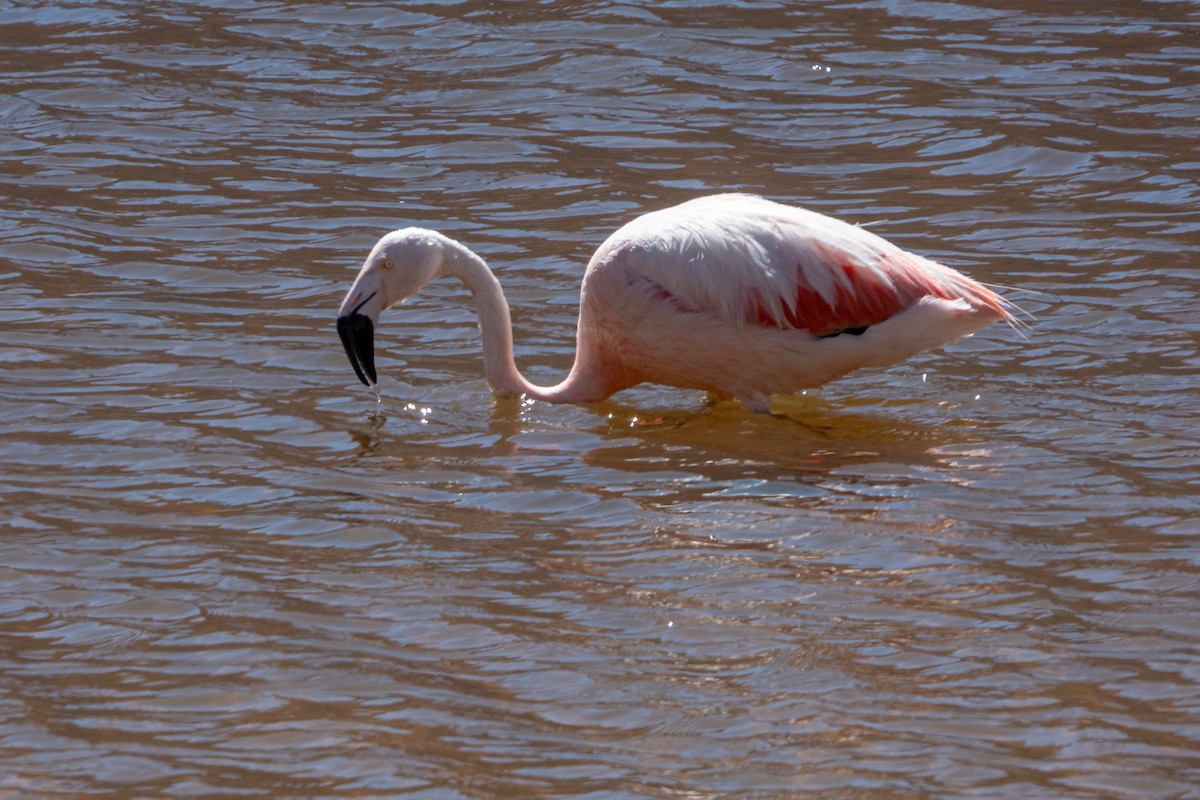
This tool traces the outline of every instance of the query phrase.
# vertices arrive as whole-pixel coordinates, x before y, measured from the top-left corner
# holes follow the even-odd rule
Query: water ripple
[[[52,797],[318,796],[911,797],[1193,798],[1197,782],[1197,514],[1197,183],[1194,19],[1185,4],[837,2],[802,8],[783,3],[455,4],[422,8],[238,1],[134,8],[107,2],[5,7],[5,89],[0,94],[0,321],[2,668],[0,795]],[[355,384],[331,326],[338,299],[379,232],[410,223],[438,227],[474,246],[494,266],[512,301],[519,363],[543,382],[570,368],[581,267],[606,234],[635,214],[708,191],[747,189],[839,215],[1009,290],[1033,320],[1027,338],[997,327],[940,352],[779,404],[772,418],[675,390],[640,388],[588,409],[492,399],[482,376],[474,315],[462,288],[437,282],[379,329],[381,402]]]

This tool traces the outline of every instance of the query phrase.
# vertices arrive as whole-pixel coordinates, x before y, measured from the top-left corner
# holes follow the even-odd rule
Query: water
[[[388,797],[443,798],[1200,798],[1200,433],[1196,250],[1200,247],[1196,5],[1184,2],[856,2],[307,4],[230,0],[218,3],[1,3],[0,232],[0,798]],[[863,373],[759,416],[679,390],[642,388],[585,409],[492,400],[483,378],[472,311],[461,288],[442,282],[384,318],[377,335],[383,402],[358,384],[333,331],[333,314],[368,249],[381,232],[410,223],[436,227],[470,244],[494,265],[513,303],[519,361],[534,381],[553,382],[570,367],[581,266],[607,233],[640,212],[722,189],[752,191],[861,222],[901,245],[1003,286],[1035,319],[1026,339],[1002,326],[884,372]]]

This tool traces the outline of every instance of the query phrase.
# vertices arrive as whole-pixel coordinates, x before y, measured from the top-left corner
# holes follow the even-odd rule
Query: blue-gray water
[[[0,798],[872,798],[1200,798],[1200,283],[1200,15],[1194,2],[1058,2],[428,3],[0,2]],[[378,333],[383,404],[357,383],[332,327],[337,305],[370,246],[381,233],[410,223],[439,228],[472,246],[493,264],[512,301],[519,362],[536,381],[552,382],[571,365],[579,279],[591,250],[630,217],[706,192],[745,190],[841,216],[1008,291],[1034,317],[1026,338],[1002,325],[884,372],[862,373],[759,416],[679,390],[644,388],[587,408],[493,401],[483,378],[473,313],[462,287],[440,282],[384,317]]]

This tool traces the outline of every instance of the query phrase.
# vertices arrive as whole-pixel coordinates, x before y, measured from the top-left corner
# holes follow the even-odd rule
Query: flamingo
[[[407,299],[440,274],[459,278],[473,294],[478,314],[486,379],[496,396],[521,396],[556,403],[591,404],[643,382],[707,391],[721,399],[737,399],[754,412],[768,413],[772,396],[801,393],[862,367],[882,367],[956,340],[998,320],[1015,326],[1011,303],[996,292],[946,266],[905,251],[869,231],[819,213],[744,194],[704,196],[635,218],[611,235],[593,255],[583,276],[574,365],[565,379],[553,386],[536,386],[521,375],[514,360],[510,310],[500,284],[483,259],[459,242],[433,230],[406,228],[388,233],[373,247],[340,307],[336,328],[360,382],[375,388],[374,329],[382,311]]]

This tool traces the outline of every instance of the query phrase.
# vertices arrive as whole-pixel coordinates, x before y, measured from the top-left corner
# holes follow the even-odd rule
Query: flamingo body
[[[521,376],[513,361],[510,313],[498,283],[482,259],[454,240],[432,231],[412,228],[389,233],[375,246],[342,304],[338,327],[348,354],[363,383],[375,383],[372,349],[373,328],[381,310],[406,298],[439,273],[462,278],[475,295],[483,338],[485,367],[492,390],[501,395],[524,395],[553,402],[593,403],[642,382],[705,390],[723,398],[736,398],[755,411],[769,411],[770,397],[816,387],[858,368],[887,366],[929,348],[949,343],[998,320],[1013,321],[1006,301],[995,292],[949,268],[903,250],[872,233],[824,215],[747,195],[714,195],[643,215],[614,232],[592,257],[583,279],[575,363],[565,381],[553,387],[536,387]]]

